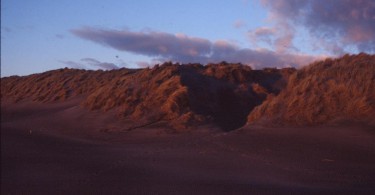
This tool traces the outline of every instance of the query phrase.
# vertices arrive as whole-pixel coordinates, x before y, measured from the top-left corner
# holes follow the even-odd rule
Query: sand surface
[[[248,127],[225,133],[207,127],[187,132],[176,132],[159,124],[127,131],[123,128],[127,122],[117,120],[111,113],[90,112],[80,109],[74,100],[58,104],[40,104],[27,102],[15,104],[2,101],[1,114],[1,194],[375,194],[375,132],[371,128],[349,125],[342,127],[274,128]]]

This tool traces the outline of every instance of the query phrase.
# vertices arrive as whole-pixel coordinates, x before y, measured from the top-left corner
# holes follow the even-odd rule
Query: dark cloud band
[[[70,67],[80,69],[85,69],[88,67],[93,67],[106,70],[118,69],[119,67],[116,65],[112,63],[104,62],[100,62],[100,61],[93,58],[84,58],[79,61],[81,62],[69,61],[58,61]]]

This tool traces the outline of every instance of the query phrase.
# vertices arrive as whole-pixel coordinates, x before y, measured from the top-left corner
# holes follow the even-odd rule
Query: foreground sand
[[[87,112],[77,107],[74,101],[58,104],[48,104],[20,103],[16,105],[3,101],[1,111],[1,194],[375,194],[375,133],[370,128],[350,125],[342,127],[276,128],[248,127],[235,131],[224,133],[207,127],[196,131],[173,133],[175,130],[164,128],[161,124],[124,132],[125,123],[116,121],[111,113]]]

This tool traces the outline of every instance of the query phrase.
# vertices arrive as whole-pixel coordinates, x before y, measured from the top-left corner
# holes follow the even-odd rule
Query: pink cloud
[[[258,43],[263,42],[267,44],[273,48],[275,50],[280,53],[284,53],[289,51],[292,50],[297,50],[293,43],[294,35],[295,37],[295,32],[294,27],[287,23],[283,22],[278,22],[276,26],[272,27],[260,27],[254,30],[250,31],[249,31],[248,35],[250,39],[251,42],[256,46],[258,46]]]
[[[137,66],[141,68],[153,67],[152,66],[152,64],[148,63],[150,62],[142,61],[138,61],[140,62],[136,62]]]
[[[347,47],[355,47],[358,51],[369,52],[375,52],[375,1],[371,0],[294,0],[261,0],[262,4],[270,10],[270,18],[278,23],[288,23],[295,26],[303,27],[309,31],[310,35],[318,39],[322,39],[327,44],[325,45],[334,44],[342,49],[335,48],[334,50],[330,50],[330,47],[326,47],[325,49],[334,53],[340,50],[344,52]]]
[[[245,26],[245,22],[242,20],[236,20],[233,25],[235,28],[241,28]]]
[[[260,27],[252,31],[249,31],[248,35],[250,39],[250,40],[256,47],[259,42],[264,42],[270,45],[274,44],[273,43],[273,38],[276,34],[276,30],[275,28],[265,27]]]

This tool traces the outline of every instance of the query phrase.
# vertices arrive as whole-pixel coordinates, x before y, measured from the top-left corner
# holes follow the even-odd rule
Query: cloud
[[[152,67],[153,65],[148,62],[144,61],[138,61],[140,62],[136,62],[137,66],[141,68],[143,68]]]
[[[66,37],[64,35],[60,34],[56,34],[55,37],[59,39],[64,39]]]
[[[91,58],[85,58],[81,59],[81,61],[86,62],[88,65],[100,68],[100,69],[109,70],[114,69],[118,69],[119,67],[112,63],[105,62],[101,62],[95,59]]]
[[[272,67],[285,67],[292,66],[296,67],[310,63],[320,57],[298,54],[292,54],[280,53],[264,49],[256,49],[240,48],[234,44],[223,40],[213,42],[206,39],[193,37],[182,34],[171,34],[163,32],[132,32],[128,30],[108,30],[89,28],[85,28],[75,29],[70,32],[81,38],[109,47],[122,51],[129,52],[146,56],[153,58],[153,61],[171,61],[185,63],[201,63],[203,64],[221,62],[219,61],[238,62],[250,65],[255,68]],[[142,67],[151,65],[139,61],[138,65]]]
[[[95,59],[91,58],[84,58],[79,61],[81,62],[69,61],[58,61],[70,67],[80,69],[85,69],[88,67],[95,67],[100,69],[109,70],[114,69],[118,69],[119,67],[112,63],[105,62],[101,62]]]
[[[277,52],[282,53],[293,51],[298,51],[298,49],[294,46],[293,41],[295,35],[295,31],[294,28],[287,23],[283,22],[279,22],[275,27],[260,27],[254,30],[248,32],[248,35],[252,44],[257,47],[259,43],[263,42],[270,46],[277,51]]]
[[[302,1],[298,0],[261,0],[261,3],[270,10],[270,19],[276,22],[276,25],[289,25],[289,29],[294,29],[298,27],[302,27],[306,29],[312,37],[312,42],[319,42],[324,49],[333,53],[342,53],[349,49],[355,47],[358,51],[369,52],[375,52],[375,1],[371,0],[306,0]],[[293,41],[293,32],[288,34]]]
[[[189,37],[183,34],[171,34],[160,32],[133,32],[125,30],[121,31],[115,30],[108,30],[89,28],[73,29],[71,32],[79,37],[119,50],[155,57],[172,58],[176,56],[187,60],[202,57],[209,54],[210,50],[210,42],[204,39]]]
[[[86,69],[86,66],[81,63],[76,62],[72,61],[64,61],[60,60],[59,62],[68,66],[72,68],[79,69]]]
[[[235,28],[241,28],[245,26],[246,25],[244,21],[242,20],[236,20],[233,25]]]
[[[326,56],[314,56],[303,54],[293,54],[279,53],[265,49],[259,49],[255,50],[251,49],[235,49],[231,50],[227,50],[227,52],[218,52],[213,55],[211,61],[214,62],[226,61],[233,62],[239,62],[247,64],[253,67],[258,69],[266,67],[276,67],[280,68],[287,67],[300,67],[308,64],[316,60],[324,58]]]
[[[248,36],[250,40],[250,41],[256,48],[260,47],[259,44],[264,43],[271,46],[272,47],[274,46],[275,38],[275,37],[277,34],[276,28],[264,27],[260,27],[256,29],[248,32]]]
[[[258,28],[254,33],[254,35],[259,36],[267,36],[274,35],[276,33],[274,28],[260,27],[262,28]]]

